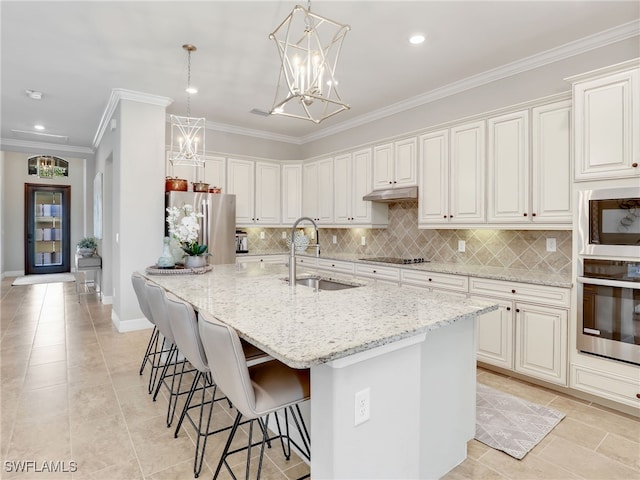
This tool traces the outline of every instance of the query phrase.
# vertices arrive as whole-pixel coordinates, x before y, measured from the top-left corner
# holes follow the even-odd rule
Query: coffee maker
[[[235,235],[236,245],[236,253],[249,253],[248,246],[248,240],[247,233],[237,230]]]

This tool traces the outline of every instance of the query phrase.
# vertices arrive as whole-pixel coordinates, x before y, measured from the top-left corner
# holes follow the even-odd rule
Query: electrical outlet
[[[333,244],[337,244],[337,237],[338,236],[334,235],[332,237],[332,242]]]
[[[265,239],[265,233],[266,232],[262,231],[260,233],[260,239],[263,240]]]
[[[458,240],[458,252],[465,252],[466,250],[466,242],[463,240]]]
[[[361,238],[361,245],[364,246],[366,245],[366,238],[367,237],[363,236]]]
[[[287,237],[287,232],[285,231],[283,231],[281,235],[282,240],[283,239],[286,239]]]
[[[556,238],[547,238],[546,241],[546,251],[549,252],[556,252]]]
[[[354,427],[369,420],[370,418],[370,387],[355,393]]]

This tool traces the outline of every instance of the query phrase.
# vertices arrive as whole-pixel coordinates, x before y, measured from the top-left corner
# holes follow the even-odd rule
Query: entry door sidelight
[[[70,186],[51,186],[36,184],[25,184],[25,274],[37,274],[69,272],[71,264],[70,253]]]

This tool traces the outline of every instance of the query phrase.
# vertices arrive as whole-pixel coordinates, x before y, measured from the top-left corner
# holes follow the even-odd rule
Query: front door
[[[69,272],[71,264],[70,255],[70,186],[51,186],[36,184],[25,184],[25,274],[37,274]]]

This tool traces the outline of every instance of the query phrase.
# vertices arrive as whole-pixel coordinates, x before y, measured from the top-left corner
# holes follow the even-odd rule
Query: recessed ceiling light
[[[36,124],[35,126],[34,124],[34,129],[39,130],[45,130],[45,127],[44,126],[40,124]]]
[[[423,43],[425,40],[425,36],[421,34],[413,34],[409,39],[409,41],[410,43],[415,45]]]

